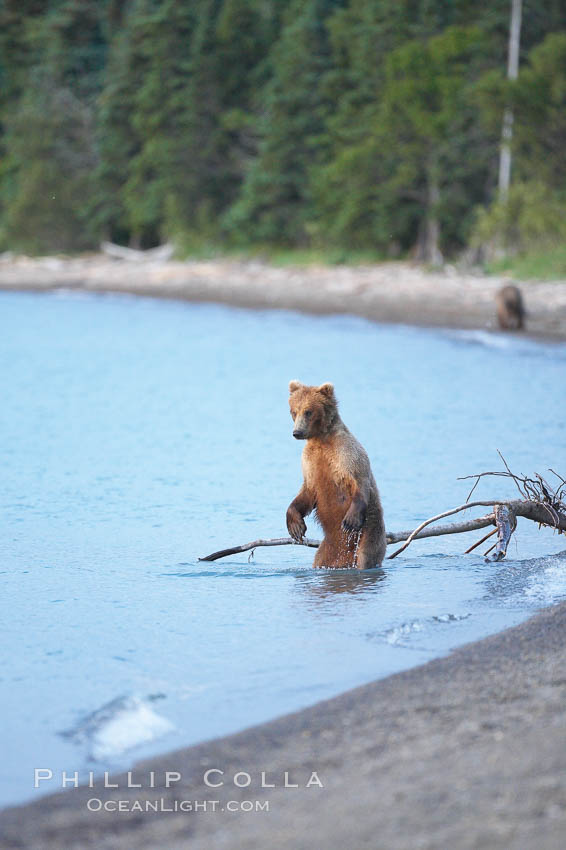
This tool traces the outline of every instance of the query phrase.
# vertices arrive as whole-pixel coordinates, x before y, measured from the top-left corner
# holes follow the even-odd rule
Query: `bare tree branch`
[[[537,472],[534,479],[513,473],[502,454],[498,451],[506,471],[484,472],[463,477],[457,480],[476,479],[474,484],[464,504],[429,518],[412,531],[386,532],[387,544],[405,541],[403,545],[387,558],[393,559],[407,548],[413,540],[450,534],[463,533],[495,525],[495,529],[467,549],[466,553],[471,552],[498,531],[498,541],[486,551],[486,556],[493,548],[497,548],[493,560],[500,560],[505,556],[509,540],[516,527],[516,517],[520,516],[556,530],[560,533],[566,533],[566,480],[552,469],[548,469],[559,481],[561,486],[555,489]],[[481,479],[486,476],[505,477],[513,480],[522,498],[517,500],[488,500],[469,502],[470,497]],[[287,545],[302,545],[315,548],[321,544],[318,540],[305,538],[299,543],[289,536],[285,538],[260,539],[218,551],[199,559],[203,561],[213,561],[223,557],[261,547]],[[494,507],[494,512],[481,517],[431,528],[427,527],[439,520],[470,508],[480,506]]]
[[[213,561],[234,554],[251,550],[264,546],[299,545],[315,548],[320,545],[320,541],[306,537],[299,543],[290,537],[285,538],[260,539],[244,544],[224,549],[198,559],[200,561]],[[426,528],[412,539],[417,539],[469,532],[478,530],[495,523],[494,514],[490,514],[485,516],[459,523],[454,523],[446,525],[440,525],[430,529]],[[396,532],[388,532],[386,536],[388,544],[402,542],[414,533],[408,530]]]
[[[552,469],[548,470],[558,478],[562,485],[555,489],[537,472],[533,478],[513,473],[501,452],[497,450],[500,457],[505,467],[505,471],[484,472],[468,476],[464,476],[457,480],[476,478],[475,482],[468,496],[467,502],[479,482],[480,478],[487,476],[492,476],[508,478],[513,480],[522,498],[527,502],[532,502],[540,505],[548,516],[543,520],[544,524],[559,528],[560,524],[560,515],[566,512],[566,480]]]
[[[562,509],[560,510],[552,509],[552,513],[549,509],[549,506],[536,501],[530,500],[526,501],[520,500],[515,501],[501,502],[498,504],[507,504],[514,512],[516,516],[521,516],[534,521],[542,525],[554,528],[560,532],[566,532],[566,510]]]
[[[505,558],[509,542],[512,534],[516,527],[517,523],[515,515],[508,505],[497,505],[494,510],[496,525],[496,529],[498,533],[498,539],[495,548],[495,552],[491,560],[495,561],[499,561]]]
[[[555,529],[566,534],[566,512],[555,512],[556,516],[549,519],[548,507],[537,502],[520,500],[507,501],[503,500],[490,500],[480,502],[468,503],[428,519],[412,531],[388,532],[386,536],[388,544],[406,541],[404,546],[388,557],[393,558],[406,548],[413,540],[478,530],[494,524],[495,520],[493,513],[463,522],[426,528],[437,520],[475,506],[486,506],[507,505],[514,514]],[[300,544],[292,538],[288,538],[260,539],[244,544],[224,549],[201,558],[200,561],[212,561],[234,554],[265,546],[300,545],[315,548],[320,545],[320,541],[304,537]]]
[[[463,522],[438,525],[433,528],[426,528],[414,535],[413,539],[419,539],[467,532],[479,530],[495,523],[493,512],[485,516],[474,519],[467,520]],[[401,542],[408,539],[414,532],[410,530],[397,532],[388,532],[386,535],[387,543],[389,544]]]
[[[498,500],[494,501],[476,502],[465,504],[449,511],[431,518],[422,523],[409,536],[403,546],[390,555],[388,559],[394,558],[410,545],[411,541],[421,536],[420,532],[423,528],[439,519],[474,506],[482,505],[489,506],[508,506],[515,516],[521,516],[543,525],[552,527],[561,532],[566,532],[566,510],[563,508],[559,511],[543,503],[531,500]],[[491,514],[490,522],[484,525],[492,524],[495,518]]]
[[[247,551],[259,547],[263,547],[287,545],[301,545],[309,547],[316,548],[320,545],[320,541],[311,539],[305,538],[299,543],[291,537],[286,538],[260,539],[247,543],[224,549],[198,559],[200,561],[213,561],[230,555]]]
[[[411,533],[402,546],[388,557],[388,559],[393,559],[410,545],[413,539],[417,537],[418,533],[428,525],[438,520],[452,515],[458,512],[477,506],[494,506],[502,502],[490,500],[492,501],[483,501],[469,502],[455,508],[432,517],[426,520]]]
[[[566,479],[565,479],[557,473],[551,468],[549,468],[549,471],[553,474],[560,480],[562,484],[566,486]],[[562,488],[561,491],[562,493]]]

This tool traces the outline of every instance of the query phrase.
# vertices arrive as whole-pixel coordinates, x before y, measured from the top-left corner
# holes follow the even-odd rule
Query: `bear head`
[[[297,439],[308,439],[312,437],[323,437],[331,431],[338,418],[338,409],[333,384],[325,383],[317,387],[304,385],[298,381],[291,381],[289,385],[290,396],[289,401],[291,415],[294,423],[293,436]]]

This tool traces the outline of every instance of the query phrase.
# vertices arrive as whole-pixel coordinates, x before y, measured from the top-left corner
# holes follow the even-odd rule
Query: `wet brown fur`
[[[506,330],[519,330],[524,327],[525,311],[522,297],[520,289],[513,285],[506,285],[497,291],[496,298],[497,317],[500,328]]]
[[[313,567],[354,568],[362,570],[379,566],[385,554],[386,542],[382,508],[378,491],[366,452],[341,420],[332,384],[327,383],[317,387],[304,385],[297,381],[291,381],[289,402],[294,425],[294,437],[306,440],[302,461],[304,481],[300,491],[287,510],[287,527],[292,537],[299,541],[307,531],[304,518],[314,510],[324,533],[324,538],[316,554]]]

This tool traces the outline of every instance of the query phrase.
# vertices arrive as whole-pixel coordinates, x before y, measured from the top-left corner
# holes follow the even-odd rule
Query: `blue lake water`
[[[3,374],[0,414],[0,568],[2,619],[0,805],[58,789],[60,771],[121,769],[141,758],[250,726],[447,652],[455,646],[517,623],[540,607],[566,597],[566,540],[521,519],[505,563],[486,564],[481,554],[461,554],[481,533],[419,541],[381,571],[312,571],[313,551],[300,547],[257,549],[250,563],[246,553],[213,563],[200,563],[197,556],[254,538],[285,536],[285,510],[301,484],[300,443],[292,438],[287,402],[287,381],[334,382],[344,420],[368,451],[381,493],[388,530],[411,528],[426,517],[464,502],[471,486],[457,476],[502,467],[495,450],[500,449],[514,470],[527,473],[566,468],[566,347],[477,332],[444,332],[378,325],[351,317],[309,317],[286,312],[247,312],[219,306],[60,292],[48,295],[0,293],[0,359]],[[515,497],[509,482],[488,479],[474,491],[478,498]],[[33,768],[53,769],[55,780],[33,789]],[[308,534],[320,536],[311,518]]]

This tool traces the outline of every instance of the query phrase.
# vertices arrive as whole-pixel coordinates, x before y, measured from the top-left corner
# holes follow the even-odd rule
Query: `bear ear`
[[[325,383],[318,387],[318,391],[323,395],[329,399],[334,399],[334,387],[332,383]]]
[[[289,384],[289,391],[291,394],[295,392],[300,389],[303,385],[302,383],[296,380],[292,380]]]

